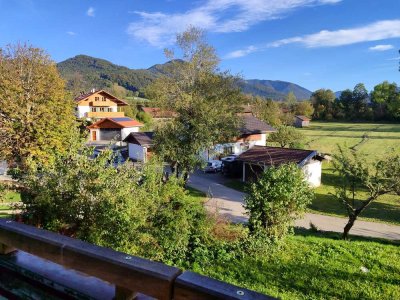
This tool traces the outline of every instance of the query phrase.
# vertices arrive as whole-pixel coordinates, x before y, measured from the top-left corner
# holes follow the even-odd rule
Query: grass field
[[[363,239],[348,241],[339,240],[336,234],[319,234],[303,230],[288,239],[282,248],[277,251],[272,251],[267,255],[262,255],[253,257],[249,256],[227,262],[214,261],[195,264],[194,271],[225,281],[283,299],[400,299],[400,262],[398,258],[400,254],[400,246],[382,243],[383,242]],[[362,271],[361,267],[368,268]]]
[[[316,150],[322,153],[330,154],[335,153],[338,145],[356,150],[366,155],[367,160],[372,161],[377,158],[382,157],[387,153],[392,150],[400,152],[400,124],[383,124],[361,123],[335,123],[313,122],[309,128],[298,129],[305,135],[306,148]],[[335,186],[338,179],[337,175],[333,172],[333,168],[330,162],[323,162],[322,186],[315,190],[316,194],[316,198],[310,208],[313,212],[335,215],[345,216],[345,211],[343,207],[332,195],[335,191]],[[400,224],[400,197],[393,195],[384,195],[375,203],[371,204],[362,215],[361,219],[391,223]],[[362,196],[361,192],[358,197]]]

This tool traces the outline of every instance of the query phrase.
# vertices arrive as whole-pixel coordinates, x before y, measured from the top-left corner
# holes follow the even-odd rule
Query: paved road
[[[220,215],[224,216],[234,222],[246,222],[248,218],[244,210],[242,205],[245,194],[225,186],[220,183],[225,179],[219,174],[205,174],[198,172],[190,176],[188,185],[196,189],[211,195],[210,200],[206,203],[206,207],[213,212],[217,211]],[[400,240],[400,226],[390,225],[379,223],[363,221],[357,220],[350,232],[350,234],[362,236],[382,238],[394,240]],[[307,213],[303,219],[296,221],[295,225],[300,227],[309,228],[311,222],[321,230],[325,231],[342,232],[347,220],[344,218]]]

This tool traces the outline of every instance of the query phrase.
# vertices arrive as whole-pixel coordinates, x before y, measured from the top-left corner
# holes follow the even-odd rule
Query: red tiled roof
[[[296,115],[296,119],[297,118],[303,121],[310,121],[311,119],[303,115]]]
[[[144,126],[144,125],[136,120],[127,117],[123,117],[119,118],[105,118],[98,121],[87,127],[90,128],[106,128],[108,127],[105,125],[101,125],[107,121],[111,122],[121,128],[140,127]]]
[[[161,110],[161,108],[155,107],[142,107],[141,110],[146,113],[147,113],[153,117],[154,118],[171,118],[176,116],[176,113],[172,111],[165,110]]]
[[[128,104],[124,101],[120,99],[117,98],[111,94],[103,90],[99,90],[97,91],[91,92],[84,94],[82,94],[78,96],[74,99],[77,102],[79,102],[89,97],[94,94],[98,93],[102,93],[108,95],[110,99],[114,101],[120,106],[127,106]]]
[[[264,164],[270,166],[272,165],[277,166],[286,163],[293,163],[300,164],[309,158],[317,156],[317,152],[312,150],[308,150],[294,149],[274,147],[260,146],[255,146],[238,156],[238,160],[248,163],[257,164]]]

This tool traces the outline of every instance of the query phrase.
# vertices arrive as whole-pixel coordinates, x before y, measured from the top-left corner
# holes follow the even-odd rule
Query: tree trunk
[[[351,215],[350,217],[349,215],[349,219],[348,222],[344,228],[343,234],[342,237],[345,241],[346,240],[348,239],[348,234],[350,230],[353,226],[357,218],[357,215]]]

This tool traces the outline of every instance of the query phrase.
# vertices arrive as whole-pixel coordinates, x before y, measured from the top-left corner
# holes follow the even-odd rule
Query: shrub
[[[291,226],[295,219],[299,218],[305,210],[308,204],[312,202],[313,192],[305,180],[304,175],[300,168],[294,164],[285,164],[278,167],[270,167],[264,172],[259,180],[251,184],[248,191],[248,195],[245,198],[245,210],[250,214],[249,223],[249,228],[252,233],[258,235],[265,236],[271,239],[278,239],[284,237],[290,230]]]

